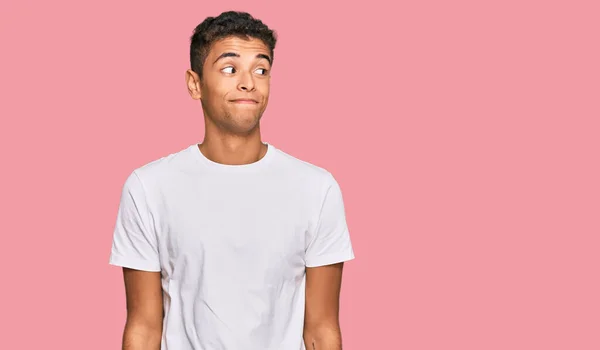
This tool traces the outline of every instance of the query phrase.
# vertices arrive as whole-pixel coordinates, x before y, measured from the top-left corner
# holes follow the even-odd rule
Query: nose
[[[239,90],[248,92],[249,91],[254,91],[255,87],[254,81],[251,73],[248,73],[244,74],[240,74],[240,79],[238,84],[238,88]]]

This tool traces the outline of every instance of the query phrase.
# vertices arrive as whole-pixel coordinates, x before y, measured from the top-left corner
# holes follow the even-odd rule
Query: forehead
[[[226,52],[235,52],[242,56],[246,54],[254,56],[259,53],[269,55],[269,49],[265,43],[261,39],[251,38],[248,39],[236,37],[229,37],[216,41],[211,47],[209,54],[210,57],[217,57]]]

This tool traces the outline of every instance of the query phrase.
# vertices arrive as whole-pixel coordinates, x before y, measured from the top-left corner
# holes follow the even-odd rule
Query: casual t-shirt
[[[266,155],[254,163],[241,165],[226,165],[212,161],[204,156],[196,144],[146,164],[132,171],[123,186],[110,257],[110,264],[140,270],[161,272],[165,316],[163,322],[161,350],[304,350],[303,333],[305,298],[305,267],[314,267],[347,261],[354,258],[340,186],[329,171],[291,156],[266,142]]]

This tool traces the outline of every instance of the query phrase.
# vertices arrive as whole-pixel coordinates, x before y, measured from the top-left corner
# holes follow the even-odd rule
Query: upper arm
[[[126,292],[127,318],[122,340],[122,349],[127,350],[150,349],[159,349],[162,337],[162,328],[163,312],[161,278],[160,272],[137,270],[124,267],[123,272]]]
[[[163,312],[163,302],[160,259],[158,248],[158,240],[151,217],[149,199],[141,180],[135,171],[127,178],[123,187],[113,237],[111,253],[109,260],[110,264],[122,267],[125,286],[127,317],[123,337],[123,349],[131,350],[144,349],[156,349],[160,347],[162,331]]]
[[[306,268],[306,290],[305,313],[305,328],[310,329],[326,328],[336,330],[339,328],[339,302],[341,285],[342,279],[343,263],[334,264],[317,267],[312,267]]]
[[[354,259],[354,254],[345,215],[345,206],[340,186],[329,172],[322,197],[322,202],[320,206],[318,219],[311,230],[306,251],[306,280],[305,327],[310,331],[317,329],[339,329],[338,321],[339,303],[343,267],[345,262]]]
[[[159,331],[162,327],[163,311],[163,299],[160,272],[155,272],[138,270],[127,268],[123,268],[123,273],[126,293],[127,319],[128,326],[139,326],[151,330]]]
[[[305,257],[306,284],[305,297],[305,308],[304,341],[308,349],[311,345],[319,349],[341,349],[341,332],[339,322],[339,303],[344,262],[354,259],[354,254],[346,221],[345,208],[340,186],[332,175],[328,173],[316,222],[309,231]]]

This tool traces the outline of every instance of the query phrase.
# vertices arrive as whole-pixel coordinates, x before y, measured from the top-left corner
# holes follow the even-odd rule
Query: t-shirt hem
[[[353,250],[329,254],[315,257],[311,259],[307,259],[305,266],[308,267],[316,267],[334,264],[349,261],[355,258]]]
[[[120,256],[114,254],[110,256],[109,263],[111,265],[145,271],[154,272],[159,272],[161,271],[160,267],[152,263],[146,261],[128,258],[124,258]]]

